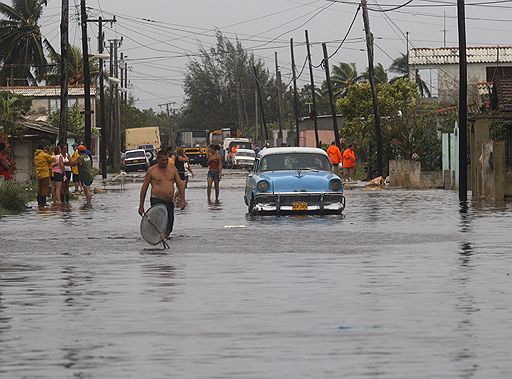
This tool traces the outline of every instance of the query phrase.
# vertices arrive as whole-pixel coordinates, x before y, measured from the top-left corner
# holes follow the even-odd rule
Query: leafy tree
[[[68,123],[68,132],[72,133],[78,141],[84,141],[85,137],[85,121],[83,113],[82,115],[78,105],[74,104],[72,107],[68,108],[67,125]],[[49,116],[48,121],[53,127],[59,128],[60,120],[60,110],[54,112]],[[99,130],[96,128],[92,128],[92,134],[96,136],[99,135]]]
[[[70,45],[68,49],[68,83],[71,85],[79,85],[84,83],[84,72],[82,54],[81,49],[75,46]],[[60,64],[61,58],[61,54],[57,53],[53,48],[50,48],[49,56],[51,60],[55,65],[52,70],[48,73],[47,82],[50,85],[60,85],[61,68]],[[90,61],[90,72],[91,80],[94,81],[99,74],[99,66],[97,62]]]
[[[32,99],[28,97],[16,95],[6,91],[0,92],[0,128],[3,129],[4,134],[11,137],[15,137],[21,134],[23,130],[23,126],[20,121],[23,115],[27,113],[30,110]]]
[[[407,59],[407,55],[402,53],[401,57],[396,58],[392,63],[389,69],[392,72],[398,74],[398,76],[390,81],[393,81],[404,78],[409,78],[409,69]],[[416,86],[422,98],[426,95],[431,98],[431,93],[427,83],[422,80],[419,73],[419,70],[416,69],[414,75],[415,73],[415,80]]]
[[[440,143],[437,139],[437,126],[432,116],[436,113],[420,100],[415,84],[406,79],[402,79],[389,83],[382,83],[377,85],[377,93],[384,143],[386,147],[386,159],[417,159],[421,161],[423,167],[428,169],[437,168],[440,162]],[[338,101],[337,107],[345,117],[345,123],[342,132],[343,137],[357,145],[362,153],[369,146],[375,146],[374,120],[373,119],[371,90],[369,82],[365,82],[350,87],[346,97]],[[375,160],[374,156],[369,158]]]
[[[186,97],[185,105],[182,116],[179,120],[179,128],[208,129],[215,129],[225,127],[236,127],[246,134],[254,130],[256,85],[253,69],[255,66],[263,98],[266,120],[268,124],[278,120],[277,84],[275,79],[271,76],[261,60],[257,60],[243,48],[242,44],[237,40],[233,42],[223,36],[221,32],[217,32],[217,45],[209,49],[201,48],[199,57],[188,64],[184,85]],[[284,94],[286,89],[283,83],[279,83]]]
[[[21,79],[21,82],[17,81],[16,85],[36,84],[45,78],[47,73],[47,62],[44,51],[43,45],[51,46],[47,39],[43,39],[39,25],[39,21],[43,11],[43,7],[48,2],[41,0],[12,0],[12,7],[0,1],[0,12],[5,18],[0,21],[0,62],[2,66],[0,69],[0,85],[6,85],[8,80]]]

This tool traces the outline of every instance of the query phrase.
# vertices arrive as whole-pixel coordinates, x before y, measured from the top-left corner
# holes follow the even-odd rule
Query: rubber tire
[[[249,215],[256,215],[257,213],[257,212],[254,208],[254,198],[251,198],[251,200],[248,206],[248,211]]]
[[[154,153],[151,151],[146,151],[146,154],[149,154],[149,162],[153,162],[155,158]]]

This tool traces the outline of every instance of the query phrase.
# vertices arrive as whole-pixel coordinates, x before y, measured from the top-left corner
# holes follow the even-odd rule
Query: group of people
[[[92,164],[92,155],[88,149],[83,145],[75,144],[72,145],[73,149],[73,154],[69,154],[67,144],[52,147],[48,146],[38,145],[34,155],[34,162],[38,184],[37,197],[37,202],[40,207],[48,206],[46,197],[51,196],[53,205],[58,205],[69,202],[70,189],[70,183],[74,182],[75,192],[79,192],[82,188],[85,195],[87,207],[91,205],[92,195],[91,186],[94,179],[94,174]]]
[[[187,171],[194,178],[194,174],[190,166],[188,158],[182,148],[178,148],[175,155],[172,148],[165,150],[160,150],[157,154],[157,162],[147,170],[140,192],[138,213],[143,217],[146,211],[144,205],[148,190],[151,185],[150,205],[163,204],[167,209],[168,218],[167,223],[167,227],[164,233],[167,238],[173,230],[174,218],[174,211],[175,203],[180,209],[184,209],[186,205],[185,195],[185,191],[188,181]],[[220,153],[220,146],[211,144],[208,149],[208,159],[207,163],[208,167],[207,179],[208,187],[207,192],[208,202],[211,203],[211,198],[212,186],[215,186],[215,203],[219,202],[220,185],[219,185],[222,174],[222,159]]]
[[[355,179],[356,165],[356,157],[351,144],[348,144],[346,149],[344,149],[342,153],[336,144],[334,140],[327,150],[327,153],[331,162],[333,169],[333,171],[342,170],[342,174],[345,179],[350,180]]]

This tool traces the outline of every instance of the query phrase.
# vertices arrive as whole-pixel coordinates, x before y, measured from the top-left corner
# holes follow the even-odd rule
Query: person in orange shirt
[[[327,153],[331,162],[332,166],[332,171],[335,172],[337,171],[339,165],[342,161],[342,155],[340,150],[336,145],[334,141],[330,144],[332,145],[327,149]]]
[[[356,157],[354,152],[351,148],[352,146],[350,143],[345,150],[344,150],[342,155],[343,157],[343,166],[345,173],[345,178],[351,180],[354,176],[355,178],[356,162]]]

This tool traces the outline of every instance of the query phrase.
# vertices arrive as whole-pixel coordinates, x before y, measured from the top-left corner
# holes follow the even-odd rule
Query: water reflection
[[[167,264],[157,264],[153,263],[151,264],[146,264],[142,266],[144,276],[147,280],[148,284],[148,292],[157,292],[161,296],[160,301],[163,302],[172,302],[176,291],[172,288],[176,286],[176,270],[175,266]]]

